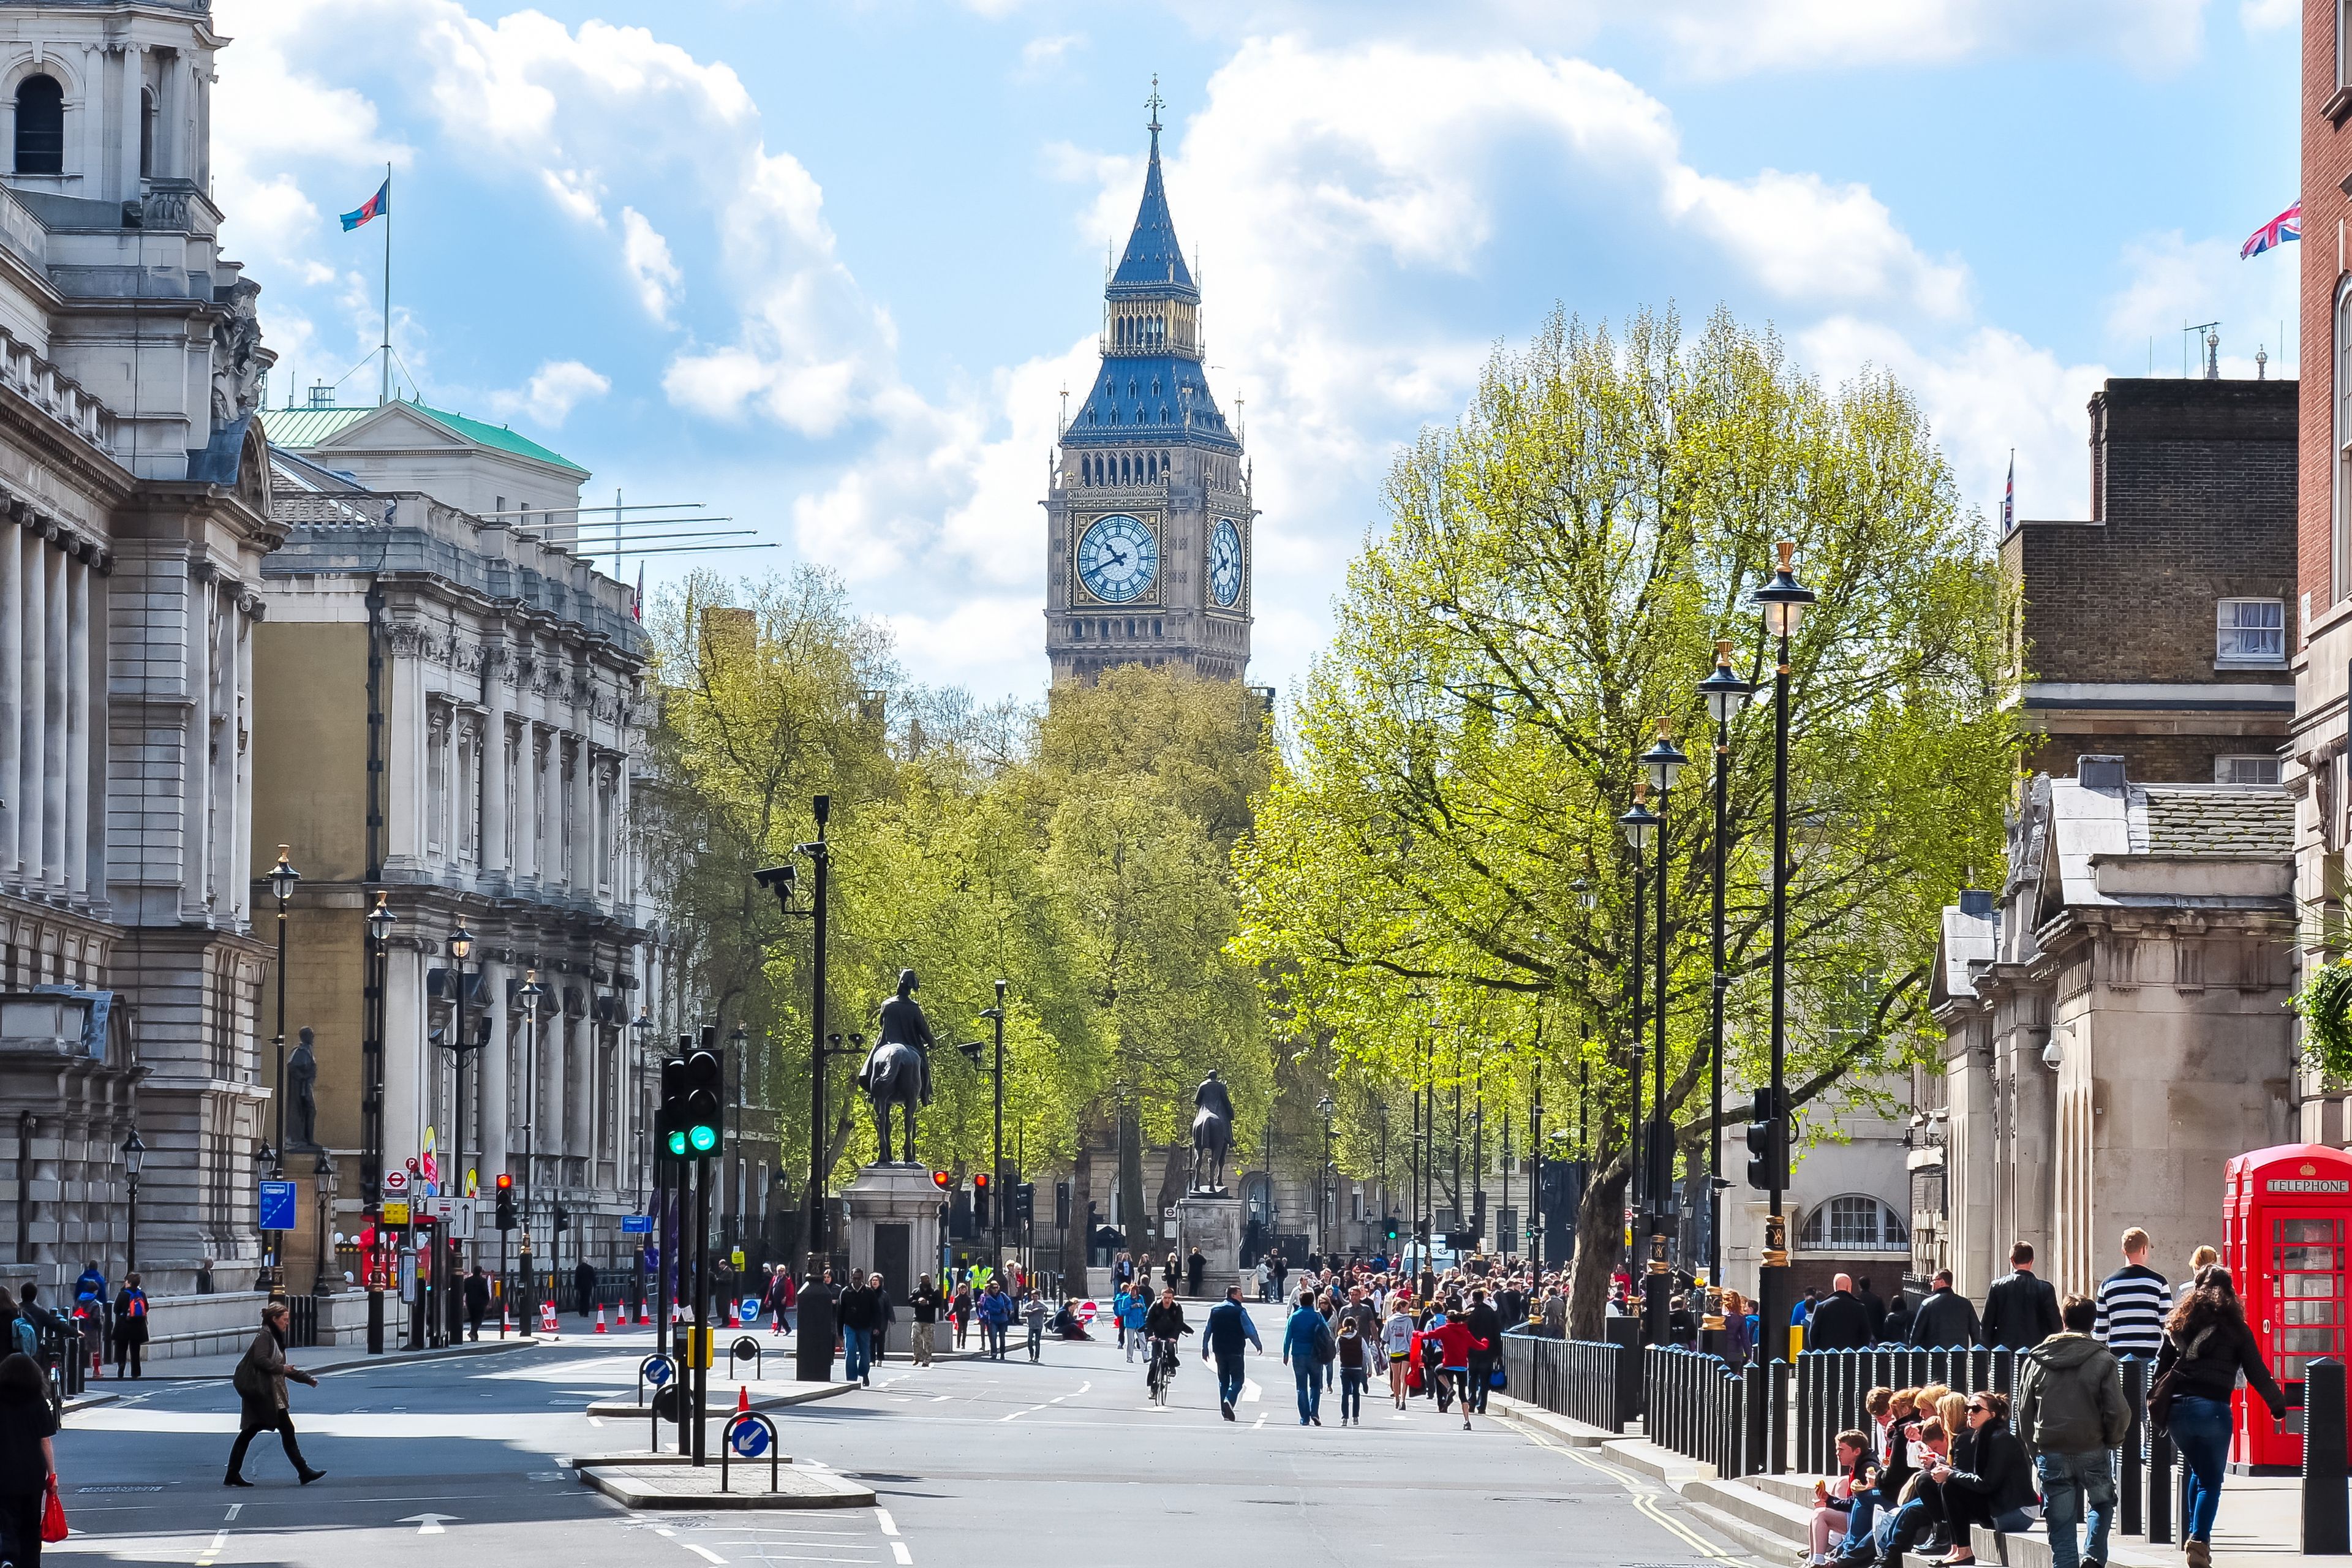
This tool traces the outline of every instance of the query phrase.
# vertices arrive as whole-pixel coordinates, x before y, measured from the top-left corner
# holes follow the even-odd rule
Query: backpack
[[[1331,1363],[1338,1354],[1337,1339],[1329,1322],[1318,1320],[1314,1352],[1316,1362],[1318,1365]]]
[[[37,1360],[39,1355],[37,1333],[30,1321],[19,1316],[11,1323],[11,1334],[14,1350]]]

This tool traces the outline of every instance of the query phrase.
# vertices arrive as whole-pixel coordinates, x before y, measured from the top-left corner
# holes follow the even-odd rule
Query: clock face
[[[1124,604],[1147,595],[1155,583],[1159,563],[1159,544],[1150,529],[1136,517],[1115,514],[1097,519],[1081,536],[1076,552],[1076,566],[1081,581],[1097,598],[1106,603]]]
[[[1210,534],[1208,558],[1208,583],[1214,603],[1221,607],[1231,608],[1238,602],[1242,588],[1242,543],[1237,527],[1232,520],[1219,519]]]

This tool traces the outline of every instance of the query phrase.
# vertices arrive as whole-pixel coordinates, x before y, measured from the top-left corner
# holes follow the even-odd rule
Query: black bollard
[[[1767,1370],[1761,1363],[1750,1363],[1742,1371],[1745,1474],[1762,1473],[1766,1467]]]
[[[2304,1555],[2336,1555],[2352,1552],[2352,1516],[2347,1516],[2346,1370],[2343,1363],[2329,1356],[2307,1363],[2305,1393],[2304,1462],[2301,1509],[2301,1538]]]
[[[1790,1368],[1785,1361],[1774,1361],[1768,1370],[1769,1382],[1766,1415],[1766,1472],[1776,1475],[1788,1473],[1788,1424]]]
[[[2149,1429],[2149,1468],[2147,1479],[2147,1538],[2150,1544],[2170,1544],[2173,1541],[2173,1503],[2172,1473],[2174,1451],[2169,1436],[2151,1426]]]
[[[2127,1356],[2119,1361],[2122,1391],[2131,1418],[2120,1451],[2117,1527],[2124,1535],[2139,1535],[2143,1530],[2145,1395],[2148,1363],[2141,1358]]]

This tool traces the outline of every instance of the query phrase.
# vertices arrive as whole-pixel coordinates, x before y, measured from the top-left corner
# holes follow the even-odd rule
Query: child
[[[1869,1458],[1869,1439],[1861,1430],[1848,1430],[1839,1434],[1836,1445],[1840,1473],[1833,1480],[1815,1482],[1810,1563],[1815,1568],[1829,1563],[1829,1542],[1833,1532],[1843,1534],[1854,1507],[1854,1496],[1872,1485],[1878,1468]]]

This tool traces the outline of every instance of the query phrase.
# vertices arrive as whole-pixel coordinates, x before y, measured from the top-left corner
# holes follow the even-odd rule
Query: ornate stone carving
[[[254,411],[258,405],[261,378],[266,366],[260,353],[261,332],[257,311],[258,283],[241,278],[220,297],[226,312],[214,327],[212,413],[215,428],[228,425]]]

